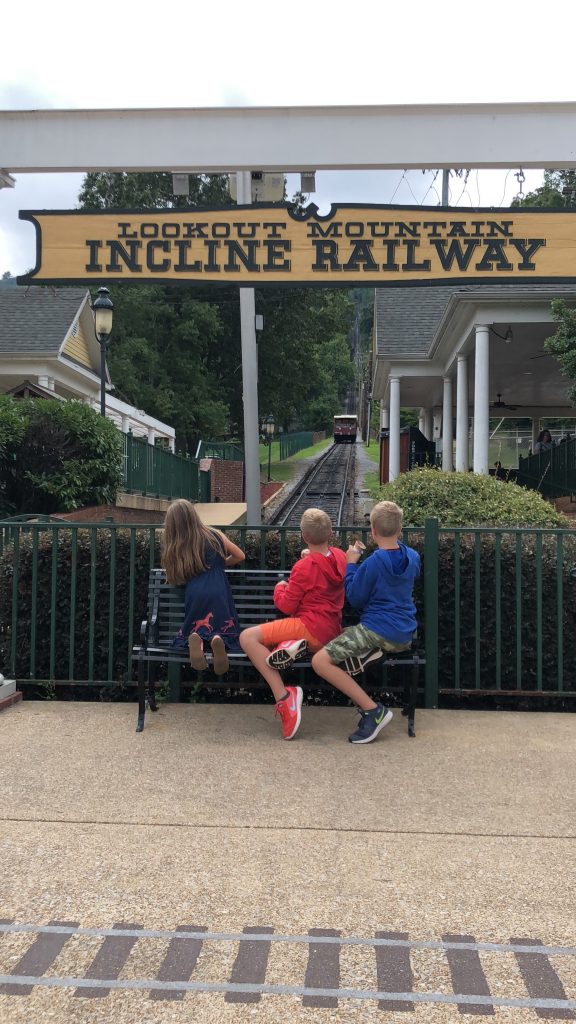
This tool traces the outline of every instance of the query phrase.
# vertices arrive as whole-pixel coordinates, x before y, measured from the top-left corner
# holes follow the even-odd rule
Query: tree
[[[548,207],[574,207],[576,203],[576,170],[551,170],[544,170],[544,184],[534,191],[525,195],[521,201],[517,198],[513,200],[511,206]]]
[[[14,399],[10,396],[0,395],[0,490],[7,508],[13,513],[30,513],[47,514],[70,511],[86,505],[113,503],[121,481],[123,450],[122,438],[114,424],[82,403],[53,400]]]

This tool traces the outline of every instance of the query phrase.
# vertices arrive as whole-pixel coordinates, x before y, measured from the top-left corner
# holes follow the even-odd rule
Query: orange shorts
[[[258,627],[260,631],[263,644],[271,649],[286,640],[305,639],[310,649],[314,653],[322,648],[323,644],[316,640],[299,618],[282,618],[264,623]]]

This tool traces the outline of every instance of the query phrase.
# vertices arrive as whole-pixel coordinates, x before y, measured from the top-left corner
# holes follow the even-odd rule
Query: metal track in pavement
[[[355,478],[355,445],[334,444],[328,449],[302,478],[297,489],[278,509],[271,521],[274,525],[285,526],[298,526],[304,511],[310,507],[322,508],[329,515],[333,526],[339,526],[350,519],[353,509]]]

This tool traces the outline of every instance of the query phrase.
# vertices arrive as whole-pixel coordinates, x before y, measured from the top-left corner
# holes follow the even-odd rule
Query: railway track
[[[271,520],[274,525],[283,526],[298,526],[304,511],[310,507],[321,508],[329,515],[333,526],[340,526],[352,520],[354,511],[355,459],[356,450],[355,445],[334,444],[321,456],[307,472],[299,483],[298,487],[278,509]]]
[[[468,934],[452,933],[429,939],[411,938],[408,933],[388,930],[365,936],[346,936],[338,929],[310,928],[306,934],[288,934],[270,926],[248,926],[239,932],[214,932],[204,926],[188,924],[169,929],[147,929],[139,924],[118,923],[112,926],[83,928],[73,921],[51,921],[47,924],[28,924],[0,918],[0,1016],[5,997],[27,997],[39,988],[65,989],[70,998],[103,999],[115,991],[140,991],[147,1000],[181,1000],[202,992],[223,996],[225,1002],[258,1003],[263,995],[299,997],[302,1007],[338,1007],[343,1002],[361,1004],[376,1003],[379,1010],[414,1013],[420,1005],[452,1005],[462,1014],[493,1017],[500,1007],[534,1011],[535,1018],[576,1020],[573,982],[576,947],[547,943],[532,937],[513,937],[507,942],[483,942]],[[288,952],[298,946],[303,954],[295,957]],[[286,959],[295,965],[287,972]]]

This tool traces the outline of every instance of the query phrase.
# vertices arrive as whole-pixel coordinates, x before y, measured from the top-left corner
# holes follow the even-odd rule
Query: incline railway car
[[[338,415],[334,416],[334,443],[349,443],[353,444],[356,442],[358,427],[358,419],[356,415],[347,415]]]

